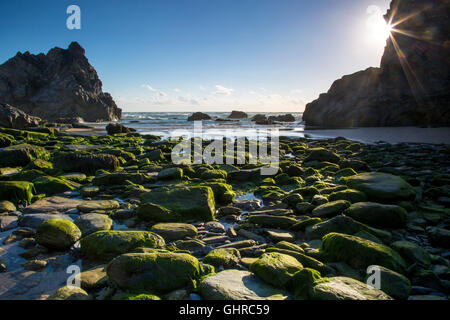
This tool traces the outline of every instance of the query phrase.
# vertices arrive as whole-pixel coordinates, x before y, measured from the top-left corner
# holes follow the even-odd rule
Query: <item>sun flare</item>
[[[369,14],[366,24],[368,31],[367,36],[370,41],[379,42],[385,42],[390,35],[393,27],[384,20],[382,12],[380,8],[376,6],[370,6],[367,10],[367,14]]]

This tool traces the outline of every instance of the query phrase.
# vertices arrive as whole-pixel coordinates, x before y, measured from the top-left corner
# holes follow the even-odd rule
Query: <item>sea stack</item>
[[[76,42],[72,42],[67,49],[53,48],[46,54],[18,53],[13,57],[0,66],[0,102],[9,104],[32,116],[38,116],[44,120],[53,121],[63,118],[69,119],[81,118],[88,122],[120,120],[122,110],[118,108],[110,94],[102,92],[102,83],[98,76],[96,71],[85,56],[85,50]]]
[[[303,118],[308,126],[343,128],[347,127],[414,126],[450,126],[450,58],[450,43],[448,37],[448,18],[450,14],[450,5],[449,1],[433,0],[393,0],[384,19],[394,27],[383,55],[380,68],[372,68],[349,75],[335,81],[328,92],[320,95],[318,99],[308,104],[304,113]]]

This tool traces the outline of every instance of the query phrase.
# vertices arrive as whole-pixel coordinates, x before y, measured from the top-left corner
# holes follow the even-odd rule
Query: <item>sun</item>
[[[371,6],[367,9],[367,13],[369,16],[366,21],[367,33],[368,40],[378,43],[385,42],[390,35],[393,27],[384,20],[382,12],[380,8],[376,6]]]

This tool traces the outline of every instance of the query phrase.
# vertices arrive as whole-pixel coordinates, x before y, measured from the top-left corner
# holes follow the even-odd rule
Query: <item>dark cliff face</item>
[[[370,68],[336,81],[328,92],[306,106],[303,118],[307,125],[325,127],[389,126],[410,126],[415,125],[450,126],[450,107],[449,103],[450,87],[449,67],[450,63],[450,42],[449,37],[450,0],[393,0],[385,19],[395,28],[387,42],[380,68]]]
[[[80,117],[87,121],[104,121],[117,120],[121,118],[121,112],[110,95],[102,91],[102,84],[94,68],[90,65],[83,48],[77,43],[73,41],[67,49],[53,48],[46,54],[33,55],[28,52],[18,54],[0,66],[0,102],[11,104],[29,114],[48,120]]]

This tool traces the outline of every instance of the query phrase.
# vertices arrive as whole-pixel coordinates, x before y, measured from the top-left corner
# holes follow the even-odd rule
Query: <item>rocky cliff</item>
[[[63,118],[75,118],[80,117],[89,122],[117,120],[121,118],[121,110],[116,105],[110,94],[102,92],[102,84],[95,70],[86,58],[84,49],[77,43],[73,41],[67,49],[53,48],[46,54],[33,55],[28,52],[20,53],[0,66],[0,102],[9,104],[22,110],[28,114],[52,121]]]
[[[448,38],[450,27],[450,0],[393,0],[385,18],[394,28],[383,55],[380,68],[372,68],[346,76],[334,82],[329,91],[307,105],[303,117],[307,125],[324,127],[391,126],[450,126],[450,76],[449,72],[450,60],[450,42]]]

